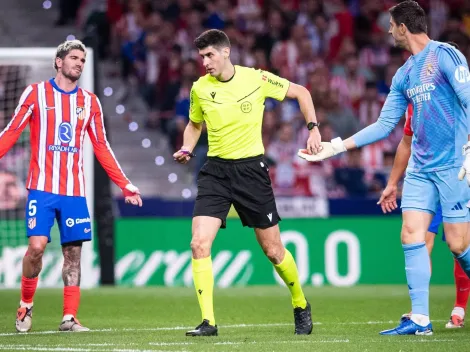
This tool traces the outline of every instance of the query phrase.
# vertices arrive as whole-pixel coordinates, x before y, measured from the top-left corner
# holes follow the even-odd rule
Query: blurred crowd
[[[192,83],[205,73],[192,41],[204,30],[211,28],[224,29],[231,41],[231,59],[233,63],[267,70],[308,88],[312,96],[323,141],[339,136],[345,139],[377,119],[395,73],[408,57],[407,53],[393,46],[393,41],[389,34],[389,8],[400,1],[388,0],[169,0],[107,0],[99,1],[83,0],[78,13],[82,17],[83,27],[94,21],[100,30],[101,55],[120,62],[120,74],[127,87],[130,81],[137,82],[141,96],[149,110],[146,128],[159,130],[168,136],[169,146],[174,151],[182,145],[182,133],[188,120],[189,94]],[[304,147],[308,133],[297,102],[289,100],[282,102],[268,100],[266,104],[263,128],[263,139],[271,167],[273,184],[277,195],[295,195],[332,197],[377,196],[385,184],[392,165],[395,151],[403,133],[404,118],[386,140],[319,164],[306,164],[296,157],[297,149]],[[470,0],[417,0],[427,12],[429,20],[428,33],[432,39],[456,42],[465,55],[470,54]],[[202,165],[207,148],[207,138],[203,135],[197,149],[197,168]]]

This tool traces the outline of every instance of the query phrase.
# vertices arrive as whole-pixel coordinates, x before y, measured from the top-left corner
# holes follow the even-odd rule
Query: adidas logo
[[[458,210],[462,210],[463,208],[460,203],[458,203],[452,208],[450,209],[453,211]]]

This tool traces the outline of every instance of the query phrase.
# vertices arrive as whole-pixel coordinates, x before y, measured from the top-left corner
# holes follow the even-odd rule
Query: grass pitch
[[[186,330],[194,328],[201,320],[195,292],[189,288],[102,288],[82,291],[81,305],[78,317],[83,324],[94,331],[86,333],[58,333],[58,327],[62,314],[62,290],[38,289],[33,316],[33,331],[27,334],[15,333],[14,323],[19,294],[17,290],[0,291],[0,351],[62,351],[91,352],[95,351],[112,352],[175,351],[201,352],[222,351],[378,351],[470,351],[470,328],[449,330],[444,327],[454,303],[454,286],[432,286],[431,291],[431,315],[435,335],[427,337],[410,336],[384,337],[378,335],[378,331],[396,326],[401,314],[409,310],[409,300],[406,286],[360,286],[352,288],[306,288],[305,292],[312,306],[314,328],[311,336],[294,336],[293,314],[287,289],[280,287],[257,287],[220,289],[215,291],[215,311],[219,332],[219,337],[194,338],[184,336]]]

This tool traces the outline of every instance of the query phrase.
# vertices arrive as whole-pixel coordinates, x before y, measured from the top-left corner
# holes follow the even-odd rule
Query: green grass
[[[79,318],[84,325],[94,330],[88,333],[56,333],[62,314],[62,290],[39,289],[35,298],[33,330],[30,334],[16,334],[14,328],[15,312],[20,292],[13,290],[0,291],[0,351],[113,351],[117,352],[166,351],[218,351],[375,351],[446,351],[461,350],[470,345],[470,330],[466,328],[457,330],[447,330],[444,326],[454,303],[454,288],[450,286],[432,286],[431,291],[431,311],[435,335],[428,337],[384,337],[377,335],[380,330],[396,326],[401,314],[410,309],[406,286],[363,286],[342,289],[330,287],[305,289],[312,306],[312,312],[315,323],[312,336],[293,336],[293,317],[288,290],[280,287],[256,287],[215,290],[215,310],[219,333],[219,337],[201,338],[184,337],[185,330],[196,326],[201,320],[195,292],[188,288],[103,288],[83,291]]]

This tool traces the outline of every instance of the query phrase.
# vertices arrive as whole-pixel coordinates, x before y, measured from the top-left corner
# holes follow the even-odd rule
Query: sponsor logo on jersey
[[[71,218],[67,218],[66,221],[66,226],[68,227],[72,227],[75,225],[86,223],[90,223],[91,221],[89,217],[85,218],[77,218],[75,219]]]
[[[54,152],[61,152],[74,153],[78,153],[79,149],[78,147],[67,146],[57,145],[48,145],[48,150]]]
[[[59,126],[58,137],[59,135],[59,140],[63,143],[68,143],[72,140],[73,130],[73,129],[70,123],[66,122],[62,122]]]
[[[462,65],[458,65],[456,69],[454,75],[454,76],[457,81],[458,82],[462,84],[470,81],[470,73],[468,68]]]
[[[67,218],[65,222],[67,227],[72,227],[76,224],[75,223],[74,219],[70,218]]]
[[[283,84],[275,80],[268,78],[267,77],[267,82],[277,87],[283,88],[284,86]]]
[[[91,221],[89,217],[85,218],[79,218],[75,219],[75,223],[78,224],[86,223],[90,223]]]
[[[435,84],[433,83],[426,83],[422,84],[406,90],[406,93],[408,98],[413,100],[414,103],[418,103],[431,100],[431,92],[435,90],[436,88]]]

